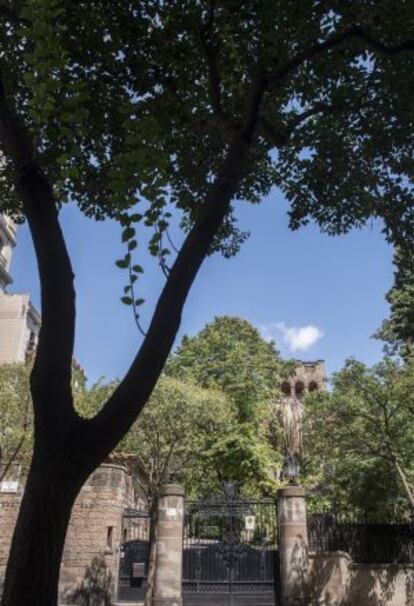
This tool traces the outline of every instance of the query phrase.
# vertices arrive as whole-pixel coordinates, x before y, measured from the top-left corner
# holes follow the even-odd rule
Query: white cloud
[[[315,325],[311,324],[299,327],[293,326],[288,326],[283,322],[273,322],[260,328],[263,338],[268,341],[273,340],[277,340],[277,336],[281,335],[283,341],[292,352],[301,351],[306,351],[314,345],[323,337],[323,332]]]

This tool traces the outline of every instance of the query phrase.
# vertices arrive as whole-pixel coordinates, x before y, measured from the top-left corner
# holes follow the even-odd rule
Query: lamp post
[[[300,466],[295,456],[290,453],[285,459],[283,470],[283,477],[289,480],[289,484],[296,485],[300,482],[298,482]]]

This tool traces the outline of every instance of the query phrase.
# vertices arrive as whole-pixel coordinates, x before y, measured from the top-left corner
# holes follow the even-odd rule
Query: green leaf
[[[131,306],[133,302],[133,299],[131,297],[125,296],[121,298],[121,301],[126,305]]]
[[[120,268],[121,269],[127,269],[129,264],[129,263],[124,260],[126,259],[121,259],[123,260],[118,260],[115,262],[116,266]]]
[[[125,228],[122,233],[122,242],[126,242],[134,237],[136,232],[135,228],[129,226]]]

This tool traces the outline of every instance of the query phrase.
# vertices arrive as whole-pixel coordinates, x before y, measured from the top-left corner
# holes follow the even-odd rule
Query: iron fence
[[[346,517],[342,517],[336,513],[325,512],[308,515],[308,534],[310,551],[321,552],[343,551],[349,553],[355,563],[414,563],[414,531],[411,523],[386,523],[370,522],[366,519],[358,520],[352,520]]]

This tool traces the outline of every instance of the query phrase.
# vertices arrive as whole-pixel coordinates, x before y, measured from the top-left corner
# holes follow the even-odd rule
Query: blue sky
[[[313,224],[294,233],[288,229],[287,204],[278,192],[274,192],[259,206],[240,204],[237,215],[242,229],[248,229],[253,233],[237,257],[227,261],[218,255],[206,260],[193,288],[185,308],[178,340],[185,334],[194,334],[217,315],[229,314],[244,317],[257,326],[266,337],[274,336],[283,356],[307,359],[325,359],[329,373],[339,369],[347,357],[354,356],[371,365],[381,357],[382,344],[371,337],[388,312],[384,297],[392,281],[392,250],[385,242],[377,224],[334,239],[322,234]],[[125,278],[122,271],[115,267],[114,262],[123,252],[118,225],[110,221],[96,222],[84,218],[73,204],[62,212],[62,221],[76,276],[77,300],[77,323],[76,356],[92,382],[103,376],[109,379],[121,376],[127,368],[141,340],[129,309],[120,303]],[[36,306],[39,301],[38,279],[34,255],[27,226],[19,229],[12,269],[14,280],[11,292],[30,292]],[[141,251],[137,259],[145,263],[146,271],[139,293],[147,299],[143,309],[143,324],[147,323],[163,281],[161,272]]]

